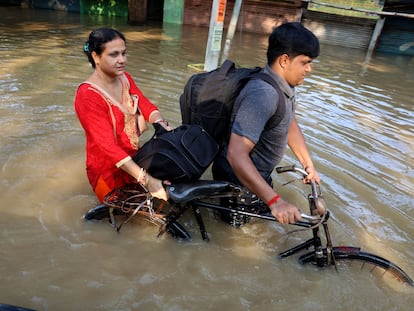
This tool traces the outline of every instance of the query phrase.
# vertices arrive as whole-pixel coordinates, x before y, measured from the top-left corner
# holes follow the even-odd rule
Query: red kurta
[[[96,189],[98,182],[104,182],[109,189],[121,186],[133,181],[133,177],[118,168],[133,156],[139,147],[139,130],[137,126],[137,117],[140,113],[147,122],[151,114],[159,109],[147,99],[138,88],[129,74],[125,72],[125,76],[121,77],[123,85],[122,103],[118,103],[97,86],[87,82],[81,84],[76,92],[74,107],[81,124],[85,131],[86,139],[86,168],[89,181],[93,189],[97,194],[98,198],[102,201],[102,193],[98,194]]]

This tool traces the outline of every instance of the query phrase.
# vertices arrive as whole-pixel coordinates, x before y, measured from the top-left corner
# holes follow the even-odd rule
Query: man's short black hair
[[[319,55],[320,50],[319,41],[313,33],[298,22],[289,22],[281,25],[273,30],[269,37],[268,41],[267,60],[269,65],[273,64],[277,57],[286,53],[289,57],[295,57],[299,55],[305,55],[313,59]]]

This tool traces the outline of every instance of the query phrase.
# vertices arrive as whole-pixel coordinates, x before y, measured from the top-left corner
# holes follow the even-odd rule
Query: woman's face
[[[126,46],[125,41],[120,38],[117,38],[113,40],[106,43],[103,51],[100,56],[94,52],[91,53],[93,57],[96,65],[96,69],[107,75],[112,76],[121,76],[124,72],[127,61],[126,52]]]

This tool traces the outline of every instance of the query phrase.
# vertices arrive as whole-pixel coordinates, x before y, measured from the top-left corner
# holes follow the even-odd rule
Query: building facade
[[[316,34],[321,42],[368,50],[414,56],[414,1],[410,0],[325,0],[321,1],[281,0],[243,0],[237,25],[239,31],[267,34],[280,24],[287,21],[299,21]],[[236,0],[1,0],[0,4],[18,5],[37,8],[77,12],[81,14],[115,16],[125,17],[127,23],[134,25],[144,24],[150,21],[159,21],[165,23],[184,24],[205,27],[209,27],[213,1],[218,1],[225,6],[225,14],[224,25],[225,29],[229,23]]]

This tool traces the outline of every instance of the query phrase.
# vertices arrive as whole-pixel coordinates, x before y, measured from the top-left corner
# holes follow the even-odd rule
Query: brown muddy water
[[[203,211],[211,242],[203,242],[191,214],[183,217],[183,224],[193,237],[192,241],[180,242],[168,236],[156,237],[157,227],[140,219],[126,225],[118,235],[107,223],[85,223],[81,216],[97,203],[85,176],[84,134],[73,111],[73,98],[78,84],[89,76],[91,69],[81,49],[91,29],[101,26],[114,26],[127,36],[128,69],[148,98],[158,105],[173,125],[181,123],[178,100],[185,83],[204,59],[207,29],[156,24],[143,27],[129,27],[123,19],[81,16],[63,12],[27,10],[0,6],[0,186],[1,194],[0,213],[0,303],[14,304],[38,310],[348,310],[410,310],[414,302],[413,289],[386,278],[379,278],[355,266],[320,270],[312,266],[300,266],[296,256],[282,260],[277,258],[278,253],[308,238],[310,233],[285,234],[292,227],[256,221],[240,229],[233,229],[215,219],[211,213]],[[332,215],[331,232],[335,245],[354,245],[392,260],[414,278],[414,148],[413,111],[414,59],[395,55],[374,55],[367,63],[364,51],[325,45],[311,75],[298,90],[298,116],[322,179],[322,190]],[[263,65],[265,60],[266,36],[237,33],[229,56],[243,66]],[[291,176],[274,176],[276,186],[286,199],[305,207],[305,193],[299,184],[281,187]],[[288,152],[283,164],[295,163],[292,155]]]

